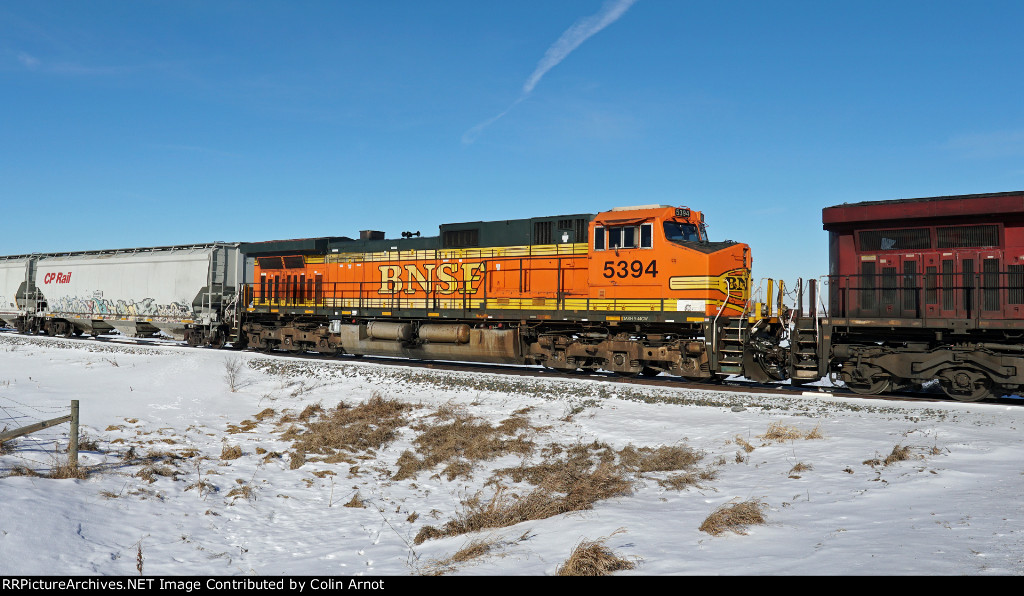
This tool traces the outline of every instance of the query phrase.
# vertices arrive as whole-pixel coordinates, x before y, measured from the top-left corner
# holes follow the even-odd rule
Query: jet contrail
[[[579,20],[566,30],[554,44],[550,46],[531,75],[524,84],[521,95],[506,110],[466,131],[462,137],[463,143],[472,143],[481,133],[488,126],[502,117],[530,94],[546,73],[563,61],[569,54],[589,38],[620,18],[637,0],[608,0],[597,14]]]
[[[637,0],[609,0],[602,8],[600,12],[592,16],[579,20],[566,31],[562,35],[547,51],[535,70],[523,86],[523,94],[529,94],[545,74],[564,59],[586,40],[618,19],[634,4]]]

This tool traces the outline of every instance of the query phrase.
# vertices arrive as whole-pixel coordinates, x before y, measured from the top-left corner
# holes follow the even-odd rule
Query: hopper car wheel
[[[640,372],[641,376],[650,377],[658,376],[661,371],[653,367],[645,366]]]
[[[218,349],[222,348],[226,344],[226,339],[223,333],[217,331],[211,338],[209,344],[211,348]]]

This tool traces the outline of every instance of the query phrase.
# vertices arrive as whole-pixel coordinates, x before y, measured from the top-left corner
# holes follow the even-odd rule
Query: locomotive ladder
[[[210,276],[208,280],[207,303],[203,306],[212,311],[214,307],[214,296],[218,297],[218,301],[222,301],[223,297],[225,283],[227,262],[227,258],[219,258],[222,251],[221,247],[217,247],[212,251],[211,260]]]
[[[798,308],[791,334],[790,349],[791,377],[794,383],[798,383],[803,380],[810,381],[817,380],[823,374],[818,370],[820,360],[818,351],[817,304],[817,291],[816,280],[808,280],[809,299],[807,316],[803,316],[803,297],[802,284],[799,289]]]
[[[747,333],[747,327],[745,317],[733,317],[721,328],[718,345],[718,372],[725,374],[734,374],[739,375],[743,374],[743,356]]]

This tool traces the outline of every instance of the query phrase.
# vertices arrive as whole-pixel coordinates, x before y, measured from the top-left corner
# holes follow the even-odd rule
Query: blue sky
[[[362,229],[436,234],[438,223],[602,211],[615,206],[660,203],[705,210],[713,238],[751,243],[757,277],[812,277],[826,273],[826,236],[820,225],[821,207],[848,202],[1024,189],[1023,3],[892,0],[886,2],[617,0],[482,2],[478,0],[70,2],[8,0],[0,8],[0,254],[356,234]]]

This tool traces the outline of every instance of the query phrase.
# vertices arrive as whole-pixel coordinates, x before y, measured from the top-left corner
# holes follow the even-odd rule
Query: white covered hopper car
[[[4,292],[0,305],[0,319],[23,332],[45,332],[51,335],[101,334],[115,329],[129,337],[149,336],[159,333],[197,345],[223,346],[236,323],[237,301],[236,289],[242,286],[242,265],[237,243],[213,243],[209,244],[53,254],[38,254],[0,260],[0,287]]]

